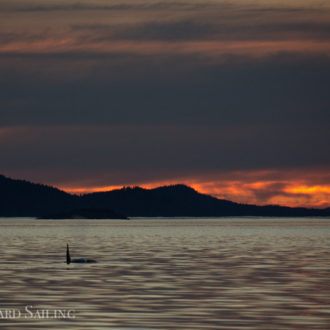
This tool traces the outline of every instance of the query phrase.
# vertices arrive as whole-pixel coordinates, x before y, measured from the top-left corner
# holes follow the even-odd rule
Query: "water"
[[[272,329],[330,329],[330,219],[293,219],[227,218],[223,219],[136,219],[129,221],[105,220],[70,220],[0,219],[0,250],[1,256],[0,279],[0,309],[4,317],[4,310],[14,309],[22,312],[20,316],[13,319],[0,318],[0,328],[59,329]],[[98,264],[65,264],[65,250],[67,241],[71,245],[71,257],[86,257],[99,260]],[[40,311],[48,309],[52,314],[55,309],[67,311],[74,310],[69,317],[59,318],[41,317]],[[26,312],[26,306],[30,311],[31,315]]]

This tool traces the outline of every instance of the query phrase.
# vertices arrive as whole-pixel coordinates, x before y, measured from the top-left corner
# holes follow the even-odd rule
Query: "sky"
[[[0,5],[0,174],[52,185],[74,193],[107,190],[123,186],[137,185],[150,188],[166,184],[185,183],[204,193],[242,203],[316,207],[330,207],[330,2],[318,0],[263,1],[259,0],[175,0],[171,1],[123,0],[1,0]]]

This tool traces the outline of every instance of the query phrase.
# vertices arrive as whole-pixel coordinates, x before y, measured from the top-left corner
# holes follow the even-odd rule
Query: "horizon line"
[[[252,199],[248,194],[253,188],[253,193],[261,195],[268,186],[273,184],[279,183],[279,181],[254,181],[250,183],[226,180],[204,182],[195,180],[165,181],[146,183],[123,185],[109,185],[77,187],[65,185],[57,184],[35,182],[34,180],[30,180],[15,178],[5,175],[0,175],[5,178],[24,181],[36,184],[39,184],[55,188],[72,195],[80,196],[95,193],[109,192],[129,188],[139,188],[149,190],[164,187],[183,185],[193,189],[198,193],[210,196],[219,200],[224,200],[239,204],[247,205],[266,206],[278,206],[294,208],[323,209],[330,208],[330,202],[328,197],[330,193],[330,185],[303,185],[296,183],[291,185],[287,181],[288,187],[278,193],[279,198],[270,198],[262,200],[256,198]],[[318,197],[318,193],[322,198],[302,202],[297,199],[290,202],[290,197],[305,196]],[[281,192],[285,198],[280,199]]]

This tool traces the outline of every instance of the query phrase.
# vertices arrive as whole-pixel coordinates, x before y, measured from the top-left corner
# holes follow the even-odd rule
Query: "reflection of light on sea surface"
[[[130,221],[90,221],[86,220],[50,221],[7,219],[0,220],[0,248],[1,252],[0,285],[1,308],[24,308],[27,304],[44,308],[69,308],[77,310],[75,320],[0,320],[3,325],[18,325],[33,329],[44,326],[48,328],[76,328],[89,327],[94,329],[131,327],[138,328],[238,328],[242,327],[261,328],[271,325],[278,328],[325,329],[330,322],[330,263],[328,255],[330,244],[330,221],[314,219],[210,219],[152,220],[138,219]],[[72,257],[86,257],[99,260],[98,264],[65,264],[65,243],[70,242]]]

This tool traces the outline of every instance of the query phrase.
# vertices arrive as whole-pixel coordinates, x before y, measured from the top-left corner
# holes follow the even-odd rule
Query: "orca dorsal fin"
[[[69,264],[71,263],[70,251],[69,250],[69,246],[67,243],[66,258],[66,263]]]

